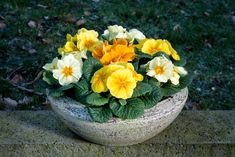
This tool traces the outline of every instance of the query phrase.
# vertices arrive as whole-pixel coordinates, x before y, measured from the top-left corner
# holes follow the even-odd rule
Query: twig
[[[43,71],[44,70],[40,71],[34,79],[35,80],[33,80],[29,82],[25,84],[28,85],[34,84],[37,80],[39,80],[43,73]]]
[[[17,68],[12,72],[10,74],[7,78],[8,81],[14,73],[15,73],[23,67],[21,66]]]
[[[31,93],[33,93],[39,95],[43,95],[43,93],[37,92],[36,93],[33,89],[29,89],[15,84],[11,83],[14,87],[16,87],[21,90],[24,91]]]

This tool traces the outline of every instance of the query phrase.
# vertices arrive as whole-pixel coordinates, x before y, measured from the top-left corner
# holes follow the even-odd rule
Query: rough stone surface
[[[52,111],[23,111],[9,112],[0,111],[0,157],[29,157],[33,156],[60,157],[78,156],[85,157],[125,157],[129,156],[134,157],[157,157],[155,156],[164,157],[235,157],[235,111],[183,111],[169,127],[153,138],[141,144],[131,146],[119,147],[109,147],[91,143],[84,140],[69,130],[57,117]]]
[[[55,98],[48,96],[49,100],[51,104],[52,108],[58,115],[61,119],[69,128],[82,137],[90,141],[100,144],[111,146],[120,146],[131,145],[143,142],[151,138],[159,133],[167,127],[178,115],[181,111],[187,99],[188,93],[187,87],[176,94],[160,102],[153,107],[144,111],[146,112],[140,117],[136,119],[127,120],[123,120],[119,118],[114,118],[110,119],[107,123],[97,123],[91,120],[86,107],[78,102],[67,97]]]

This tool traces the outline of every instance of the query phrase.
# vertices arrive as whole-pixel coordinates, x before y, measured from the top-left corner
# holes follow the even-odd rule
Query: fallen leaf
[[[207,12],[204,12],[204,15],[208,17],[211,15]]]
[[[4,105],[4,108],[9,109],[11,110],[16,108],[18,104],[17,101],[12,99],[8,97],[4,98],[0,97],[0,104]]]
[[[91,12],[87,10],[85,11],[84,12],[85,17],[86,16],[90,16],[91,14]]]
[[[64,21],[68,23],[75,23],[77,20],[75,16],[71,14],[69,14],[65,17]]]
[[[43,38],[42,41],[44,44],[48,44],[49,45],[53,43],[52,39],[48,38]]]
[[[0,29],[2,29],[6,28],[6,24],[2,22],[0,22]]]
[[[180,24],[176,24],[173,28],[173,31],[179,31],[181,28]]]
[[[8,44],[11,49],[15,49],[15,50],[19,48],[26,51],[30,53],[36,53],[36,51],[33,46],[33,45],[30,41],[23,39],[18,38],[14,38],[8,42]]]
[[[44,9],[48,8],[49,7],[41,4],[38,4],[37,6]]]
[[[28,22],[28,26],[31,28],[36,28],[37,26],[36,22],[31,20]]]
[[[10,81],[10,83],[14,84],[18,84],[23,81],[23,79],[22,75],[18,74],[14,75],[14,76]]]
[[[82,20],[78,20],[76,23],[76,26],[80,26],[86,23],[86,20],[84,19],[80,19]]]

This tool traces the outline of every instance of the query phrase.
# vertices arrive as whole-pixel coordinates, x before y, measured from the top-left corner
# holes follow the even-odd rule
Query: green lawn
[[[188,70],[194,74],[194,79],[189,88],[189,108],[206,109],[235,109],[235,22],[232,21],[232,15],[235,19],[235,1],[229,0],[212,0],[208,1],[202,0],[189,0],[185,1],[179,0],[170,1],[162,0],[149,1],[145,0],[134,0],[130,1],[112,0],[107,1],[101,0],[81,2],[83,1],[69,0],[65,1],[61,0],[42,0],[38,2],[31,0],[11,0],[11,2],[5,1],[0,2],[1,39],[0,42],[0,85],[1,83],[0,94],[4,97],[9,97],[17,101],[22,99],[25,95],[34,99],[29,105],[18,105],[17,109],[39,109],[46,108],[45,97],[37,94],[43,92],[46,86],[44,82],[40,79],[30,84],[29,82],[35,79],[44,64],[52,60],[56,55],[57,48],[63,45],[65,41],[65,35],[68,33],[75,33],[79,28],[84,27],[97,30],[100,34],[109,25],[116,24],[121,25],[127,28],[136,28],[144,32],[146,36],[151,37],[168,39],[176,50],[182,55],[186,55],[188,60]],[[76,25],[76,21],[84,19],[86,22],[82,25]],[[36,27],[27,25],[30,20],[36,22]],[[9,80],[18,84],[18,88],[12,86]],[[25,88],[29,89],[27,92]]]

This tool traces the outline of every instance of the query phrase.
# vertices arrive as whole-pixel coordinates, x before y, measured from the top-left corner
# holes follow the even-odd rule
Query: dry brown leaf
[[[6,28],[6,24],[2,22],[0,22],[0,29],[2,29]]]
[[[36,22],[31,20],[28,22],[28,26],[31,28],[36,28],[37,26]]]
[[[10,81],[10,83],[14,84],[18,84],[23,81],[23,79],[22,75],[18,74],[14,75],[14,76]]]
[[[84,19],[80,19],[82,20],[78,20],[76,23],[76,26],[80,26],[86,23],[86,20]]]

